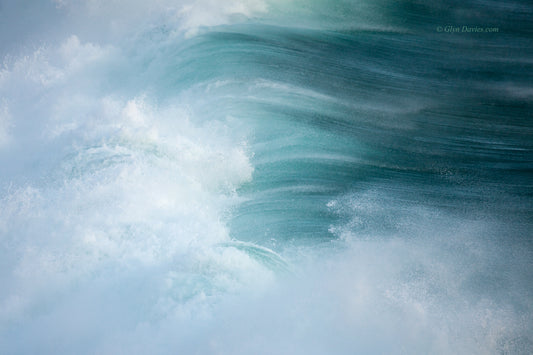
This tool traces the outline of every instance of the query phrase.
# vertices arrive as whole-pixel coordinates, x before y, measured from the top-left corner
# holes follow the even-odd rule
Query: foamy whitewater
[[[289,0],[58,0],[26,1],[0,0],[0,354],[532,354],[533,342],[533,7],[529,1],[445,1]],[[452,32],[464,26],[493,29],[484,33]]]

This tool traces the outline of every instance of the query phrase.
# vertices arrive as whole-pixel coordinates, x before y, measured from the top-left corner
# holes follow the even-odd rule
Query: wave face
[[[278,0],[184,1],[53,1],[28,4],[0,1],[0,50],[3,58],[0,89],[0,354],[355,354],[529,354],[533,352],[533,54],[533,7],[527,2],[458,1],[430,4],[418,1],[284,1]]]

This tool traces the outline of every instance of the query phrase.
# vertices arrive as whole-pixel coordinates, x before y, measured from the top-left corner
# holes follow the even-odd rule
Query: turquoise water
[[[533,231],[532,8],[528,3],[476,1],[429,4],[413,1],[246,1],[160,1],[156,4],[116,1],[57,1],[22,4],[0,2],[2,68],[0,72],[0,352],[8,354],[56,353],[255,354],[527,354],[533,352]]]

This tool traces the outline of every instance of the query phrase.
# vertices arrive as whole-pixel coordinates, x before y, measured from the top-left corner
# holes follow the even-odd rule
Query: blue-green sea
[[[0,354],[533,354],[533,5],[529,1],[311,0],[44,0],[26,1],[0,0],[0,321]]]

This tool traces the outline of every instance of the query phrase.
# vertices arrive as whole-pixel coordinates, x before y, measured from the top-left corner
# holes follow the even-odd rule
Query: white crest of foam
[[[74,284],[83,285],[102,297],[93,304],[104,304],[105,295],[115,286],[99,284],[108,278],[119,285],[132,277],[127,271],[141,267],[158,283],[154,301],[143,317],[150,318],[150,312],[156,312],[162,317],[188,308],[183,303],[195,299],[204,306],[206,294],[216,295],[221,290],[232,290],[243,284],[256,281],[258,273],[268,278],[268,271],[241,251],[231,248],[216,248],[215,244],[229,240],[224,214],[237,200],[236,187],[251,179],[253,169],[249,160],[245,142],[225,118],[198,118],[188,106],[195,99],[194,95],[187,96],[187,102],[177,94],[173,104],[157,104],[139,87],[124,88],[104,84],[112,80],[114,64],[129,71],[129,58],[124,57],[119,46],[101,45],[70,35],[58,44],[43,45],[26,55],[7,58],[0,74],[0,144],[18,146],[14,157],[2,156],[2,164],[17,164],[24,181],[11,180],[8,174],[2,176],[3,182],[12,183],[0,199],[0,257],[3,261],[2,281],[5,287],[0,293],[0,328],[26,316],[35,321],[33,309],[52,305],[53,317],[60,316],[63,305],[54,300],[57,295],[68,295],[69,300],[85,295],[71,290]],[[42,168],[37,174],[32,167],[36,159]],[[145,295],[130,300],[145,302]],[[127,75],[137,75],[134,70]],[[79,316],[89,316],[82,311]]]
[[[178,11],[177,15],[180,19],[180,28],[185,31],[187,36],[194,35],[200,27],[209,26],[215,26],[229,23],[232,17],[239,16],[247,18],[252,17],[256,14],[261,14],[267,11],[267,4],[261,0],[233,0],[221,2],[214,0],[204,0],[200,1],[194,1],[188,2]]]
[[[194,35],[199,28],[227,24],[232,22],[236,18],[249,18],[265,13],[268,9],[267,3],[263,0],[230,0],[226,1],[206,0],[160,0],[148,2],[140,0],[92,0],[88,1],[66,0],[53,0],[59,10],[78,20],[79,28],[92,27],[88,19],[93,21],[95,25],[106,28],[108,36],[120,36],[137,32],[137,28],[149,25],[159,25],[163,23],[169,24],[188,36]],[[73,26],[75,29],[77,23],[73,22]]]
[[[11,117],[6,101],[0,101],[0,148],[7,146],[10,140],[9,131],[11,124]]]

